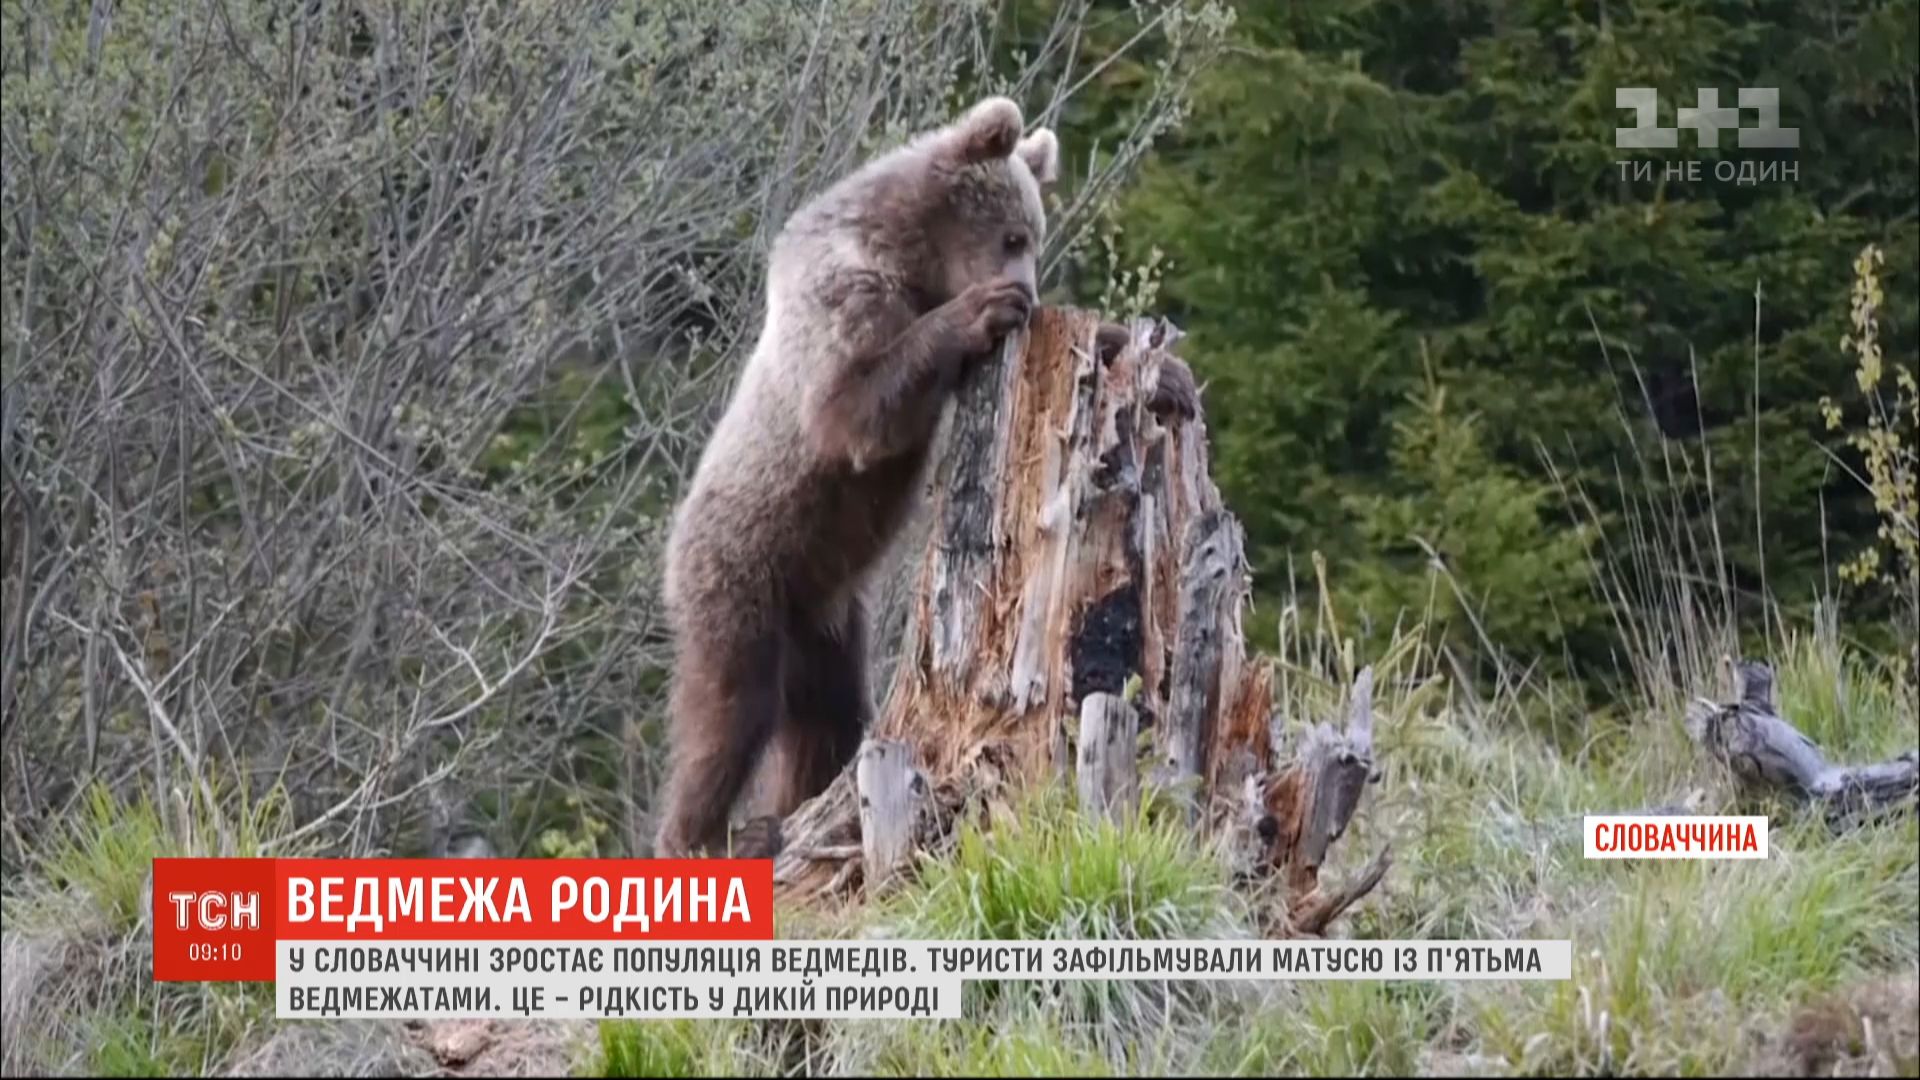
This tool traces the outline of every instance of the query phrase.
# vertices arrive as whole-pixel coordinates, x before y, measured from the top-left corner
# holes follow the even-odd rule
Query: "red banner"
[[[154,859],[154,979],[162,981],[273,981],[278,941],[688,941],[769,940],[773,939],[772,864],[767,860],[614,860]]]

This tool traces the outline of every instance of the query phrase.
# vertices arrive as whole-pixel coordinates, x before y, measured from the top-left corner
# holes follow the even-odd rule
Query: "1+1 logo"
[[[1619,87],[1615,92],[1616,108],[1635,112],[1635,126],[1615,128],[1615,146],[1621,149],[1670,149],[1679,147],[1679,128],[1693,128],[1701,148],[1718,148],[1721,131],[1734,130],[1739,148],[1798,148],[1799,128],[1779,126],[1779,88],[1739,88],[1736,107],[1721,106],[1717,88],[1699,87],[1695,106],[1677,108],[1674,127],[1661,126],[1658,115],[1659,91],[1650,87]],[[1714,179],[1748,185],[1774,179],[1797,180],[1797,161],[1738,162],[1723,160],[1714,163]],[[1663,175],[1667,179],[1701,180],[1702,172],[1700,161],[1667,162]],[[1653,161],[1616,161],[1623,180],[1653,178]],[[1742,110],[1757,112],[1757,123],[1750,127],[1742,124]]]
[[[1657,117],[1658,93],[1654,87],[1625,87],[1616,89],[1616,108],[1635,110],[1636,126],[1615,129],[1616,148],[1677,148],[1679,128],[1694,128],[1702,147],[1717,148],[1720,130],[1736,129],[1740,148],[1798,148],[1798,128],[1779,127],[1779,92],[1777,88],[1739,88],[1737,108],[1721,107],[1716,88],[1698,88],[1697,107],[1678,109],[1675,127],[1661,127]],[[1758,124],[1752,128],[1742,126],[1740,112],[1745,108],[1758,112]]]

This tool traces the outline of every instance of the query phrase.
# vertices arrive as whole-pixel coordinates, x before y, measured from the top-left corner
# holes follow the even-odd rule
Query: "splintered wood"
[[[1105,693],[1089,694],[1082,704],[1076,765],[1076,786],[1081,812],[1101,814],[1124,823],[1138,807],[1138,714],[1121,696]]]
[[[1377,886],[1390,866],[1390,852],[1384,848],[1353,882],[1342,888],[1324,889],[1319,875],[1330,846],[1344,834],[1366,786],[1379,780],[1372,753],[1372,670],[1362,669],[1353,686],[1345,732],[1321,723],[1307,732],[1292,760],[1250,801],[1254,835],[1260,840],[1260,863],[1284,875],[1291,931],[1317,935],[1353,903]]]
[[[861,852],[869,889],[879,886],[906,866],[913,851],[913,831],[927,793],[924,777],[913,766],[911,748],[902,742],[869,740],[861,748],[855,760],[856,789],[860,805]]]
[[[1312,735],[1275,778],[1270,665],[1246,653],[1240,617],[1248,586],[1241,531],[1209,476],[1205,420],[1160,416],[1147,404],[1180,333],[1164,320],[1136,320],[1127,346],[1105,357],[1096,346],[1097,316],[1086,311],[1042,307],[1027,333],[964,378],[931,476],[931,530],[918,560],[909,624],[887,698],[866,747],[848,773],[786,820],[775,879],[785,893],[844,893],[859,880],[909,871],[915,852],[938,851],[957,815],[985,804],[1002,785],[1060,781],[1076,787],[1089,812],[1130,816],[1144,782],[1191,801],[1196,827],[1257,828],[1244,793],[1287,790],[1292,814],[1305,814],[1290,848],[1254,844],[1258,873],[1282,872],[1297,901],[1320,896],[1317,869],[1373,772],[1369,733],[1353,724],[1343,737]],[[1315,902],[1314,933],[1365,889]],[[1146,776],[1141,777],[1139,731],[1150,732]]]

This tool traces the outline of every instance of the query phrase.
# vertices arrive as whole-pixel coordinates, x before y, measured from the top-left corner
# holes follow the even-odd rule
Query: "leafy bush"
[[[1033,63],[1009,63],[992,6],[889,0],[833,5],[566,0],[544,5],[4,5],[5,182],[0,280],[9,314],[1,342],[6,597],[0,663],[11,829],[4,854],[94,778],[213,794],[201,777],[224,775],[241,791],[287,791],[297,837],[360,853],[437,850],[458,830],[486,832],[507,853],[609,822],[606,850],[625,848],[651,786],[668,642],[656,594],[660,545],[674,498],[760,320],[763,253],[790,210],[865,156],[948,118],[977,93],[1008,89],[1057,113],[1081,76],[1084,9],[1062,8]],[[1161,103],[1136,137],[1081,173],[1056,217],[1060,250],[1160,128]],[[1176,22],[1142,7],[1149,40]]]

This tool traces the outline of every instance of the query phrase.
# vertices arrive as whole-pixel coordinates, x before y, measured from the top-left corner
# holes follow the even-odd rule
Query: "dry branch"
[[[1920,751],[1911,750],[1883,763],[1848,766],[1830,764],[1818,745],[1778,713],[1774,700],[1771,669],[1764,663],[1748,661],[1737,666],[1739,689],[1736,701],[1724,704],[1698,698],[1687,707],[1685,726],[1691,738],[1712,759],[1727,767],[1747,790],[1785,794],[1799,801],[1821,804],[1829,824],[1837,831],[1892,814],[1912,812],[1920,801]]]
[[[1197,824],[1235,831],[1227,850],[1255,850],[1240,792],[1285,786],[1298,794],[1302,841],[1279,859],[1256,860],[1262,873],[1285,866],[1316,931],[1379,880],[1382,862],[1349,893],[1319,894],[1317,872],[1372,773],[1369,719],[1351,725],[1346,735],[1311,738],[1281,780],[1270,782],[1272,675],[1266,659],[1247,656],[1239,619],[1248,584],[1240,529],[1209,476],[1205,420],[1164,417],[1148,406],[1179,332],[1163,320],[1137,320],[1127,346],[1105,357],[1095,345],[1100,320],[1091,312],[1043,307],[1026,334],[970,373],[960,392],[934,468],[929,535],[918,558],[911,614],[888,697],[871,735],[909,750],[928,791],[923,806],[892,821],[886,840],[863,836],[857,785],[844,776],[786,820],[775,879],[791,894],[839,893],[854,884],[857,863],[881,853],[892,867],[905,857],[898,846],[936,847],[965,807],[1009,783],[1054,780],[1077,768],[1083,803],[1119,817],[1138,798],[1138,730],[1150,731],[1150,783],[1192,797]],[[1137,677],[1138,694],[1124,701],[1123,687]]]

